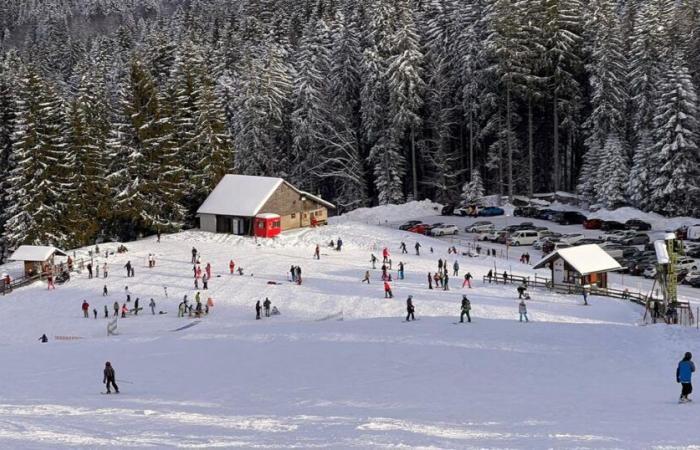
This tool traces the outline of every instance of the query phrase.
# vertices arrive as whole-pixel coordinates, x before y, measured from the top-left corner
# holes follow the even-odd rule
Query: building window
[[[265,222],[261,221],[259,222],[258,223],[258,228],[263,229],[265,226]]]
[[[292,213],[291,216],[292,219],[295,219],[296,214],[294,213]]]
[[[273,222],[273,228],[281,228],[281,223],[280,221],[277,221]]]

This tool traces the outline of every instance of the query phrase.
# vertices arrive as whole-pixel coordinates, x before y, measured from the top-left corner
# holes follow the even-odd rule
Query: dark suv
[[[582,214],[578,212],[574,211],[566,211],[554,215],[553,220],[557,223],[562,225],[579,224],[583,224],[584,221],[586,221],[586,217]]]

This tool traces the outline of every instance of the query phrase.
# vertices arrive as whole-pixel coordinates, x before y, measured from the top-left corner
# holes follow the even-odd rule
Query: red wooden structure
[[[278,235],[281,231],[281,219],[280,215],[272,213],[263,213],[255,216],[254,221],[254,235],[257,237],[272,238]]]

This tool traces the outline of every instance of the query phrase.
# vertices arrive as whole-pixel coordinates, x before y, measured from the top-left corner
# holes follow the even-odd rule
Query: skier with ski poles
[[[463,323],[465,314],[467,318],[467,319],[470,324],[471,320],[470,313],[471,308],[471,304],[469,299],[464,294],[462,298],[461,308],[460,323]]]
[[[115,372],[110,362],[106,362],[105,367],[103,373],[103,384],[107,384],[106,385],[107,394],[111,394],[110,385],[114,387],[115,393],[119,393],[119,389],[116,383],[116,377]]]

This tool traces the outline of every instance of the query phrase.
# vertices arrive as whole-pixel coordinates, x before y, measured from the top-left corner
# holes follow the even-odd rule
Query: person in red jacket
[[[384,281],[384,286],[385,298],[393,298],[393,295],[390,284],[389,285],[388,281]]]
[[[211,266],[209,262],[208,262],[206,266],[205,265],[205,270],[207,275],[207,279],[211,279]]]
[[[229,263],[230,274],[233,274],[234,272],[235,264],[233,260],[231,259]]]
[[[82,304],[82,308],[84,315],[85,318],[89,318],[89,305],[87,301],[85,299]]]
[[[387,263],[390,255],[387,247],[384,247],[382,252],[383,258],[383,263]]]

